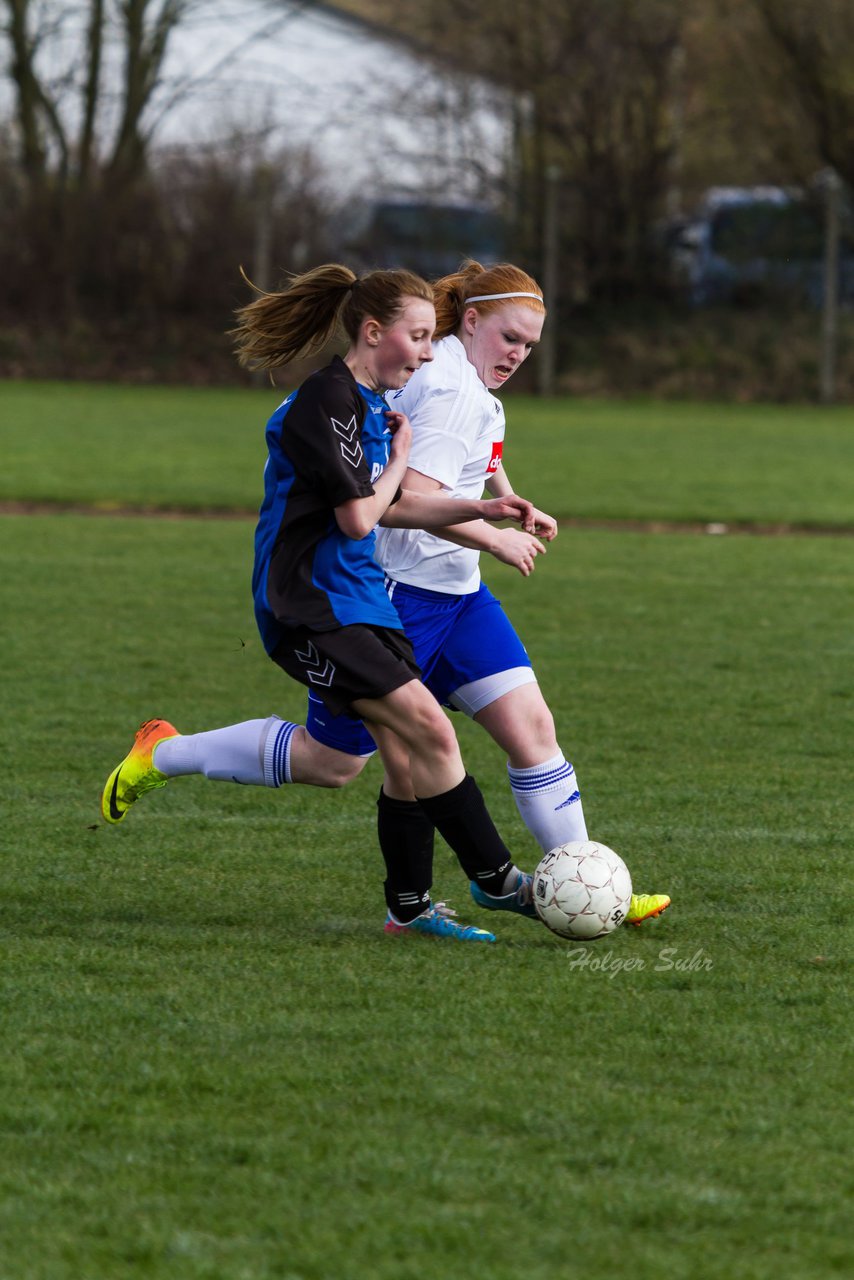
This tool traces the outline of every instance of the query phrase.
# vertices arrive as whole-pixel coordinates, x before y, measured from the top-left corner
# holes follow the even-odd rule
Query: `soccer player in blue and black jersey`
[[[330,264],[296,276],[284,291],[261,295],[238,313],[237,344],[241,362],[252,368],[274,368],[323,346],[340,320],[350,342],[348,352],[308,378],[268,422],[264,497],[256,533],[253,590],[256,616],[265,649],[283,670],[319,695],[333,716],[345,712],[363,719],[381,753],[407,748],[417,802],[457,855],[466,876],[494,896],[508,895],[529,879],[517,867],[492,822],[474,779],[466,773],[451,723],[425,685],[373,555],[377,523],[394,528],[432,528],[472,520],[516,520],[531,534],[537,529],[531,504],[516,495],[487,499],[451,499],[402,491],[412,433],[406,415],[389,409],[383,392],[402,387],[431,356],[435,317],[430,285],[406,271],[375,271],[359,279],[346,267]],[[157,745],[180,736],[168,722],[157,720],[143,724],[127,757],[112,772],[103,791],[102,812],[107,821],[119,822],[139,796],[167,780],[154,761]],[[406,879],[396,886],[393,866],[388,868],[386,932],[419,932],[494,942],[488,931],[459,925],[450,910]],[[272,750],[283,750],[280,733],[266,739]],[[264,759],[260,767],[274,769],[275,761]]]

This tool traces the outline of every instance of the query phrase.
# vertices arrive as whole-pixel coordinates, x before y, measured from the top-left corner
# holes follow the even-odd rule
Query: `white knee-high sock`
[[[560,754],[538,765],[523,769],[515,769],[507,765],[511,788],[522,819],[545,853],[561,844],[588,839],[581,801],[573,766]]]
[[[243,784],[276,787],[290,780],[290,748],[292,736],[298,725],[271,716],[196,734],[182,735],[166,739],[156,746],[153,759],[155,767],[168,777],[200,773],[212,780],[230,781]]]

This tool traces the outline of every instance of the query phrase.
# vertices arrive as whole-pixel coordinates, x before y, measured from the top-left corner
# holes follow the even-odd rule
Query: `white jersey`
[[[469,361],[461,341],[450,335],[434,345],[432,362],[419,368],[405,387],[390,397],[391,405],[407,414],[413,430],[409,467],[441,483],[448,496],[467,499],[483,497],[485,483],[501,464],[505,425],[503,405],[487,390]],[[479,552],[450,543],[420,529],[378,529],[375,557],[390,578],[414,586],[457,595],[475,592],[480,585]]]

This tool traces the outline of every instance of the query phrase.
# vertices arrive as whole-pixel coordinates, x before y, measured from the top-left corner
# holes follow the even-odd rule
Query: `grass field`
[[[143,801],[121,829],[98,823],[99,788],[142,718],[163,713],[188,732],[274,711],[300,719],[304,699],[259,651],[248,594],[252,520],[106,518],[73,514],[1,517],[0,613],[5,773],[0,878],[3,1026],[0,1054],[0,1277],[4,1280],[422,1280],[633,1276],[637,1280],[814,1280],[851,1275],[850,955],[854,540],[844,537],[708,537],[565,529],[529,581],[498,565],[486,574],[524,635],[581,783],[590,831],[625,854],[638,888],[671,892],[675,904],[661,920],[584,947],[563,943],[522,919],[501,919],[495,948],[383,937],[380,864],[374,837],[375,763],[345,792],[271,791],[182,779]],[[518,467],[533,498],[559,513],[646,519],[757,519],[826,525],[851,523],[854,413],[763,409],[519,404]],[[261,394],[10,385],[0,386],[0,411],[11,456],[3,497],[102,504],[251,507],[259,495]],[[466,759],[523,866],[537,854],[514,812],[499,753],[475,726],[455,720]],[[460,870],[442,845],[434,888],[472,919]],[[584,463],[560,460],[565,423]],[[134,423],[134,465],[122,456],[122,424]]]
[[[518,491],[535,493],[540,506],[560,517],[778,522],[854,525],[854,412],[847,407],[738,406],[643,402],[631,404],[561,400],[546,403],[518,396],[509,400],[510,433],[504,459]],[[208,390],[51,383],[9,383],[0,385],[0,410],[6,427],[0,499],[94,503],[107,510],[120,504],[257,509],[265,451],[260,425],[283,396],[277,391]]]

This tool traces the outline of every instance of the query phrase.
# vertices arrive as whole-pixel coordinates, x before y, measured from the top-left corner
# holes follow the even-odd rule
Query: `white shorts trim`
[[[502,696],[516,688],[529,683],[537,683],[535,674],[531,666],[520,666],[490,675],[461,686],[452,693],[448,699],[450,705],[472,717]]]

